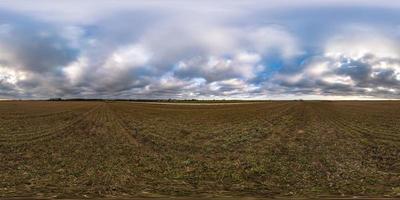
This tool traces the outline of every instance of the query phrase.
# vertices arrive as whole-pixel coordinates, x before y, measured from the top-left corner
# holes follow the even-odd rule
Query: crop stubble
[[[400,192],[400,102],[379,102],[324,102],[292,101],[213,105],[157,104],[121,102],[74,102],[10,101],[0,103],[0,197],[26,196],[33,197],[123,197],[168,195],[211,196],[309,196],[328,195],[397,196]]]

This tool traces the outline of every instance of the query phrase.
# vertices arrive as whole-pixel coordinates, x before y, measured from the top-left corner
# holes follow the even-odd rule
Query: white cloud
[[[70,83],[74,85],[84,81],[85,75],[90,70],[89,67],[89,63],[88,58],[84,57],[80,57],[78,60],[70,64],[63,68],[63,71],[70,82]]]
[[[105,0],[89,0],[85,1],[71,0],[61,0],[56,2],[51,0],[37,0],[33,2],[29,2],[22,0],[4,0],[0,2],[0,8],[26,13],[32,16],[43,20],[55,22],[88,24],[93,23],[101,19],[114,13],[124,11],[153,10],[159,12],[163,12],[178,13],[183,12],[187,14],[209,17],[220,16],[222,12],[225,15],[236,15],[255,12],[259,10],[266,12],[271,12],[286,9],[291,7],[295,8],[314,7],[318,8],[322,6],[350,6],[361,5],[373,7],[396,8],[400,8],[400,2],[389,0],[372,1],[366,0],[325,0],[322,2],[318,0],[275,0],[267,2],[263,0],[241,1],[222,0],[218,1],[205,0],[201,1],[170,0],[166,1],[161,0],[141,1],[121,0],[117,1]]]
[[[289,59],[293,57],[297,56],[303,53],[299,46],[297,41],[294,36],[293,36],[287,31],[284,28],[275,26],[268,26],[249,31],[246,35],[248,35],[248,39],[250,43],[254,48],[258,52],[265,55],[275,50],[280,52],[284,58]]]
[[[328,43],[325,48],[325,55],[331,57],[348,57],[354,59],[359,59],[365,56],[365,55],[372,54],[378,57],[395,58],[400,58],[400,52],[399,43],[395,39],[391,39],[387,36],[385,36],[377,31],[370,28],[359,27],[355,29],[347,30],[347,33],[336,36],[331,39]]]
[[[73,48],[81,48],[82,46],[82,38],[84,37],[85,31],[82,27],[77,26],[73,26],[69,25],[71,26],[62,27],[60,31],[60,34],[61,36],[69,41],[69,45]]]
[[[148,63],[151,58],[151,53],[142,46],[137,44],[136,44],[128,46],[122,47],[117,50],[113,53],[111,55],[106,62],[104,66],[106,70],[110,71],[111,72],[114,70],[120,70],[122,71],[139,67],[143,67],[147,62]]]
[[[174,71],[179,75],[189,77],[202,77],[209,81],[214,81],[237,77],[237,78],[250,79],[255,77],[257,73],[261,71],[264,67],[260,63],[261,59],[261,55],[257,54],[245,52],[241,52],[231,58],[229,56],[228,58],[211,56],[207,58],[203,58],[199,57],[190,59],[191,60],[180,61]]]
[[[14,85],[18,83],[19,81],[24,80],[27,78],[27,74],[25,72],[8,67],[0,65],[0,84],[3,83],[3,84],[5,83]]]
[[[275,76],[276,80],[280,81],[283,86],[308,94],[337,94],[353,96],[357,95],[374,96],[388,98],[392,98],[397,95],[400,88],[400,64],[398,42],[377,32],[372,32],[371,29],[363,29],[367,32],[359,32],[355,35],[350,34],[340,35],[328,41],[325,47],[325,52],[320,56],[309,58],[304,64],[298,72],[290,74],[279,74]]]

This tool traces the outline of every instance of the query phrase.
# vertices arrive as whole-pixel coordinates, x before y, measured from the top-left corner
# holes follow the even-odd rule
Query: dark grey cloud
[[[69,46],[69,42],[64,38],[60,36],[60,32],[54,27],[44,24],[31,21],[30,20],[13,22],[12,16],[5,16],[9,19],[8,23],[4,23],[0,25],[0,48],[3,55],[0,56],[0,62],[8,65],[35,72],[45,72],[65,65],[72,61],[74,61],[80,51]]]
[[[351,96],[351,95],[362,96],[371,96],[383,98],[397,98],[400,93],[400,60],[396,60],[392,58],[379,57],[369,54],[357,59],[351,58],[335,58],[327,57],[324,59],[318,59],[313,61],[304,66],[303,70],[297,73],[288,75],[282,75],[279,79],[279,85],[286,88],[294,89],[300,93],[305,94],[336,95]]]

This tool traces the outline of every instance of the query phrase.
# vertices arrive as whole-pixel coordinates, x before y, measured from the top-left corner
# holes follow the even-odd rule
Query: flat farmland
[[[0,198],[22,197],[91,198],[102,197],[106,198],[159,197],[181,196],[190,197],[340,197],[355,196],[378,197],[395,197],[400,195],[400,101],[376,101],[372,102],[352,101],[283,101],[224,104],[164,104],[110,101],[83,102],[75,101],[2,101],[0,105]]]

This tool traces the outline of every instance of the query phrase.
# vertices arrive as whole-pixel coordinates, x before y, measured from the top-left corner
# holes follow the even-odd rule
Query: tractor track
[[[59,136],[65,136],[69,134],[62,134],[67,132],[71,132],[72,128],[80,123],[81,123],[92,114],[102,107],[100,106],[102,105],[98,105],[96,106],[85,113],[82,114],[78,117],[62,126],[53,128],[54,129],[47,130],[37,133],[37,132],[22,134],[18,134],[17,138],[15,136],[11,138],[9,137],[4,137],[0,138],[0,144],[3,145],[18,145],[30,143],[40,141],[49,140],[55,138]]]

